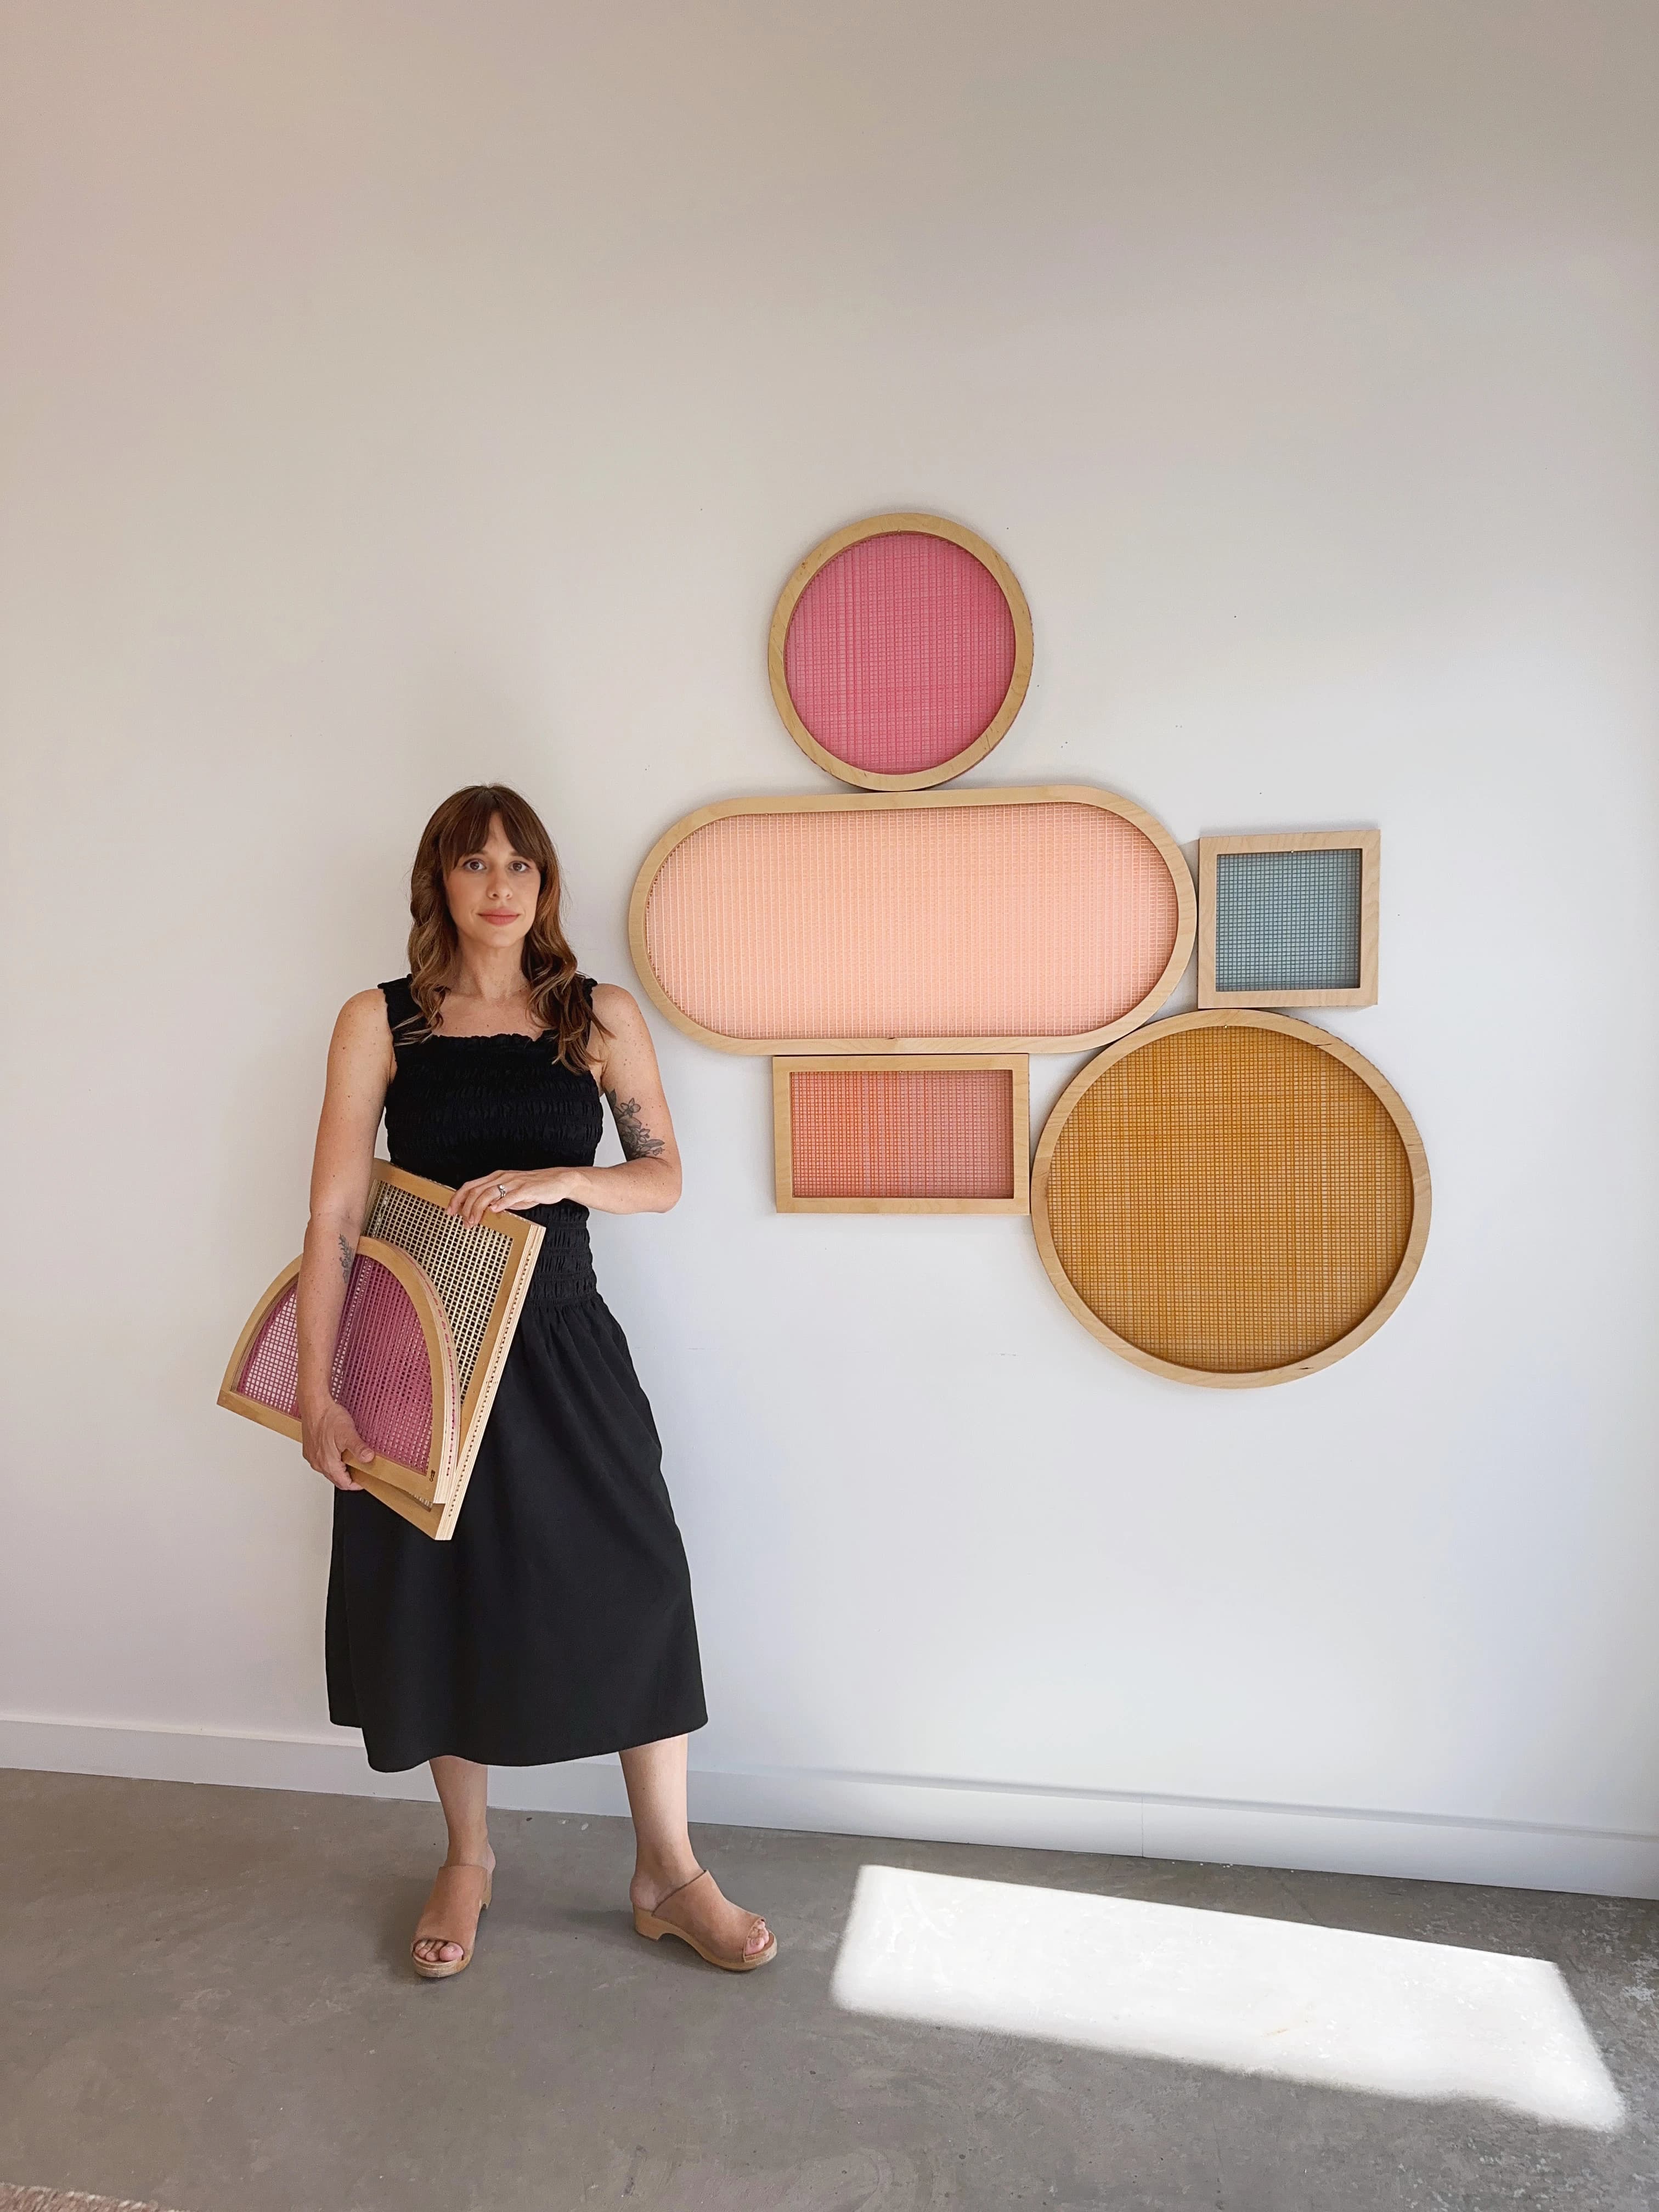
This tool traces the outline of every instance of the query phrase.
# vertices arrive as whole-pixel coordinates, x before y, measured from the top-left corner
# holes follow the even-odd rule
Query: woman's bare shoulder
[[[390,1030],[386,999],[379,987],[372,987],[356,993],[344,1002],[337,1018],[336,1035],[341,1041],[381,1040],[389,1036]]]

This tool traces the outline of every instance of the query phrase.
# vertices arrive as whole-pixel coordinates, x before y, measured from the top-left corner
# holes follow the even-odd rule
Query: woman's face
[[[462,943],[491,950],[520,945],[534,921],[541,885],[541,872],[536,864],[518,854],[506,836],[499,814],[491,817],[487,841],[478,851],[463,856],[444,878],[447,903]]]

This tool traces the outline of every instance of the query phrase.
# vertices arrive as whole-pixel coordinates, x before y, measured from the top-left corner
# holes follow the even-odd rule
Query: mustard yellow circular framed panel
[[[816,763],[843,781],[872,790],[917,790],[950,781],[981,760],[1004,736],[1024,702],[1032,672],[1032,627],[1025,595],[1006,562],[976,533],[939,516],[892,512],[852,523],[823,540],[796,566],[775,605],[769,641],[769,677],[777,710],[798,746]]]
[[[1129,1035],[1088,1062],[1058,1099],[1043,1129],[1032,1170],[1031,1217],[1042,1261],[1062,1301],[1085,1328],[1129,1362],[1176,1380],[1212,1388],[1253,1388],[1299,1378],[1340,1360],[1376,1332],[1401,1301],[1419,1267],[1431,1224],[1431,1180],[1422,1141],[1403,1100],[1370,1061],[1331,1033],[1287,1016],[1226,1010],[1177,1016]]]

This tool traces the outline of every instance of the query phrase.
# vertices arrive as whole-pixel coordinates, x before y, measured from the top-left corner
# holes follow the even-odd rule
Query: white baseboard
[[[1414,1814],[1188,1799],[789,1768],[694,1768],[690,1779],[693,1819],[708,1822],[921,1840],[1009,1845],[1659,1899],[1659,1835]],[[433,1790],[425,1768],[391,1776],[373,1771],[355,1737],[281,1737],[0,1716],[0,1767],[428,1801]],[[494,1768],[490,1801],[504,1808],[601,1814],[627,1812],[618,1764],[610,1757],[541,1768]]]

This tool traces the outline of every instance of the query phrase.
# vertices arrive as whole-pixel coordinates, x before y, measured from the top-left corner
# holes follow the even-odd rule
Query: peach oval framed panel
[[[675,823],[649,853],[635,880],[629,910],[630,949],[644,989],[670,1021],[701,1042],[735,1054],[909,1051],[1066,1052],[1107,1042],[1146,1022],[1172,991],[1192,953],[1196,898],[1184,857],[1164,826],[1131,801],[1087,786],[1054,786],[968,792],[738,799],[702,807]]]
[[[1024,702],[1032,673],[1032,629],[1029,605],[1013,573],[994,549],[971,530],[933,514],[891,512],[848,525],[815,545],[790,575],[775,608],[769,639],[769,678],[778,711],[792,737],[808,757],[840,780],[869,789],[905,791],[933,787],[960,775],[986,756],[1006,732]]]
[[[1290,1017],[1229,1010],[1178,1015],[1123,1039],[1086,1065],[1054,1103],[1033,1161],[1031,1214],[1042,1262],[1066,1305],[1085,1328],[1129,1362],[1175,1380],[1215,1388],[1251,1388],[1296,1379],[1335,1363],[1374,1334],[1401,1303],[1419,1267],[1430,1228],[1431,1187],[1423,1143],[1403,1100],[1370,1061],[1331,1033]]]

